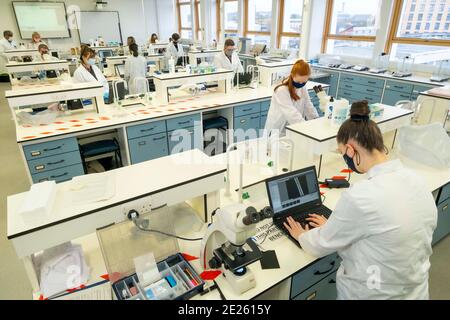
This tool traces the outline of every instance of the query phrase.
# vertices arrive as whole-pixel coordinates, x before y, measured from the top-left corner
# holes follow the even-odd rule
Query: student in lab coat
[[[226,39],[224,46],[224,50],[216,55],[214,59],[214,64],[216,68],[219,68],[233,71],[236,73],[240,73],[244,72],[244,70],[239,57],[236,51],[235,44],[232,39]]]
[[[98,82],[103,85],[105,94],[104,97],[107,97],[109,94],[109,86],[107,81],[100,69],[96,66],[95,51],[88,46],[82,46],[81,51],[80,62],[80,66],[76,70],[73,77],[74,82],[78,83],[99,81]]]
[[[158,36],[156,33],[153,33],[150,38],[149,41],[148,45],[149,43],[149,45],[159,43]]]
[[[32,35],[32,40],[28,45],[28,49],[33,49],[38,50],[39,46],[42,44],[46,44],[46,43],[42,41],[40,34],[38,32],[34,32]]]
[[[183,47],[179,42],[181,36],[177,33],[173,33],[171,38],[172,40],[168,45],[166,49],[166,58],[168,58],[168,60],[171,56],[174,60],[176,65],[182,65],[182,57],[184,56],[184,52]]]
[[[138,46],[135,44],[131,44],[129,49],[132,55],[128,57],[125,63],[125,79],[128,83],[129,90],[130,94],[135,94],[144,93],[146,90],[146,88],[138,87],[135,85],[134,80],[139,77],[144,78],[146,77],[147,69],[147,60],[143,56],[139,56],[138,50]]]
[[[40,44],[38,47],[38,53],[35,58],[36,61],[55,61],[59,59],[57,59],[49,54],[49,49],[47,45],[45,44]]]
[[[265,128],[267,134],[276,134],[280,136],[285,136],[285,126],[293,124],[314,119],[319,117],[318,113],[311,101],[310,97],[306,88],[306,84],[309,79],[311,73],[311,69],[308,63],[303,60],[299,60],[293,65],[290,76],[277,86],[272,97]]]
[[[17,49],[17,45],[15,41],[13,39],[13,34],[11,31],[7,30],[3,32],[3,39],[0,40],[0,75],[8,74],[6,67],[6,65],[8,62],[8,58],[4,54],[3,52],[5,51]]]
[[[367,174],[367,179],[357,182],[349,189],[343,193],[328,221],[322,216],[310,215],[309,224],[316,228],[309,230],[309,225],[303,226],[290,218],[285,225],[292,236],[297,239],[304,250],[313,256],[322,257],[337,252],[342,259],[337,275],[337,285],[338,299],[428,299],[428,275],[430,267],[429,257],[432,253],[431,240],[437,221],[437,211],[432,194],[427,190],[424,180],[408,169],[404,167],[400,160],[389,160],[387,154],[380,129],[369,117],[370,112],[367,101],[354,102],[351,108],[351,118],[340,127],[337,137],[338,149],[348,167],[355,172]]]

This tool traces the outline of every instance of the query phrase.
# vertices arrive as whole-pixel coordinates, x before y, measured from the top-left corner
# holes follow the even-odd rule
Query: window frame
[[[225,24],[223,27],[221,21],[221,14],[220,12],[221,8],[220,6],[221,2],[220,0],[216,0],[216,21],[217,39],[220,39],[220,36],[222,32],[227,33],[234,33],[238,34],[240,30],[226,29],[222,30],[222,27],[225,28]],[[224,0],[224,5],[223,10],[225,15],[225,4],[227,2],[236,2],[238,5],[238,14],[239,12],[239,0]],[[224,21],[226,18],[224,15]]]
[[[368,42],[372,42],[375,44],[376,40],[376,36],[359,36],[331,34],[330,31],[331,25],[331,21],[333,14],[334,0],[327,0],[326,7],[325,20],[325,24],[322,38],[322,42],[321,53],[326,53],[327,48],[328,40],[342,40],[353,41]]]
[[[261,35],[271,37],[271,33],[269,30],[268,32],[262,31],[256,31],[248,30],[249,21],[248,17],[249,9],[249,1],[251,0],[244,0],[244,30],[243,34],[245,38],[246,37],[249,35]],[[272,43],[271,46],[273,45]]]
[[[300,29],[299,33],[291,32],[284,32],[284,26],[285,4],[285,0],[278,0],[279,12],[279,20],[277,32],[277,40],[276,47],[279,48],[281,47],[282,39],[284,37],[296,38],[298,37],[300,42],[301,40],[301,31]],[[300,0],[302,1],[302,26],[303,24],[303,18],[304,0]]]
[[[391,18],[389,29],[388,36],[385,47],[385,53],[391,53],[394,44],[403,44],[422,45],[445,46],[450,46],[450,40],[427,39],[415,38],[399,37],[397,36],[398,30],[402,16],[402,12],[404,0],[394,0],[393,12]]]
[[[178,18],[178,32],[180,35],[181,36],[183,30],[192,32],[194,37],[195,21],[194,22],[191,18],[191,27],[183,27],[182,23],[181,12],[181,6],[189,6],[191,13],[192,11],[192,5],[191,1],[183,1],[177,0],[176,4],[177,8]]]

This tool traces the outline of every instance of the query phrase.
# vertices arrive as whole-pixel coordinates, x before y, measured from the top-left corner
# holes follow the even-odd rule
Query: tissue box
[[[18,212],[22,216],[25,221],[38,221],[47,218],[50,214],[52,210],[56,197],[56,185],[55,181],[48,181],[32,185],[29,192],[28,192],[24,201]]]

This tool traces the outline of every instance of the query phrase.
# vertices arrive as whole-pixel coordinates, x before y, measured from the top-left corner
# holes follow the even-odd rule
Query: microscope
[[[258,212],[254,207],[247,207],[242,204],[234,204],[223,208],[218,209],[213,217],[214,222],[209,227],[202,241],[201,248],[200,259],[203,269],[221,269],[225,278],[236,293],[241,294],[255,287],[256,283],[254,275],[247,266],[261,259],[262,254],[257,245],[251,238],[256,234],[256,224],[265,219],[273,218],[273,211],[270,207],[266,207]]]

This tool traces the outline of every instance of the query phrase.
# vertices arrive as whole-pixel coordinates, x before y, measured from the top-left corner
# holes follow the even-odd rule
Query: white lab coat
[[[301,100],[294,101],[291,97],[287,86],[280,86],[275,92],[272,97],[265,127],[267,133],[278,130],[279,136],[285,136],[286,125],[290,125],[308,120],[311,120],[319,117],[317,110],[313,105],[307,90],[306,86],[296,91]]]
[[[172,41],[167,46],[165,55],[168,59],[172,56],[175,61],[175,65],[177,62],[178,58],[182,57],[186,54],[184,54],[183,46],[179,43],[178,44],[178,51]]]
[[[6,68],[6,64],[8,63],[8,58],[3,53],[4,51],[17,49],[17,45],[15,41],[10,42],[4,38],[0,40],[0,75],[3,74],[7,74],[8,72]]]
[[[237,53],[235,52],[233,53],[231,58],[231,62],[224,52],[223,51],[219,53],[214,57],[214,66],[217,68],[225,69],[227,70],[231,70],[236,73],[238,72],[240,73],[244,72],[244,69],[242,65],[239,57]]]
[[[393,160],[374,166],[367,174],[368,179],[357,183],[351,188],[343,193],[327,223],[323,226],[300,235],[299,242],[306,252],[317,257],[322,257],[337,251],[342,260],[337,276],[338,299],[428,299],[428,274],[430,266],[429,258],[432,253],[431,243],[433,232],[437,224],[437,210],[432,194],[425,188],[425,182],[410,170],[405,168],[399,160]]]
[[[142,85],[135,86],[134,79],[141,77],[145,78],[147,71],[147,60],[142,56],[135,57],[130,55],[125,62],[125,79],[128,83],[129,91],[130,94],[134,94],[143,93],[147,91],[146,87],[142,87]]]
[[[97,78],[97,80],[93,77],[93,75],[82,65],[80,65],[76,70],[73,76],[73,81],[76,83],[92,82],[97,81],[102,84],[103,85],[105,93],[109,93],[109,87],[108,83],[106,79],[98,67],[94,65],[90,67],[93,68],[95,74]]]

